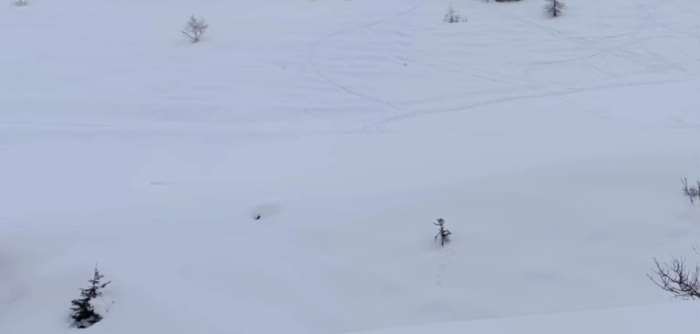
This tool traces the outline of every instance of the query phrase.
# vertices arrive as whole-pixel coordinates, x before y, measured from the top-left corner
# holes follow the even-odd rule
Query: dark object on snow
[[[253,218],[255,218],[253,219],[257,221],[261,220],[262,216],[260,214],[256,214]]]
[[[545,7],[545,10],[547,14],[548,15],[555,18],[561,16],[563,11],[564,5],[560,0],[546,0],[547,4]]]
[[[448,6],[448,10],[444,17],[443,21],[447,23],[455,23],[466,22],[467,20],[466,18],[461,16],[451,5],[449,8]]]
[[[696,181],[697,187],[689,186],[688,183],[687,177],[684,177],[682,180],[684,194],[690,199],[691,204],[693,204],[696,199],[700,199],[700,181]]]
[[[188,21],[186,27],[182,32],[192,44],[197,43],[201,41],[202,37],[208,28],[208,25],[203,18],[199,18],[193,15],[192,15]]]
[[[437,234],[435,235],[434,239],[437,240],[439,239],[441,245],[443,248],[445,244],[450,241],[450,238],[449,238],[452,233],[447,229],[446,229],[444,225],[445,223],[444,219],[440,218],[438,218],[434,225],[438,226],[439,230]]]
[[[72,312],[71,317],[73,320],[73,326],[80,328],[87,328],[102,320],[102,316],[96,312],[92,304],[92,300],[102,295],[102,289],[112,282],[101,283],[101,281],[104,276],[95,267],[93,277],[90,281],[90,287],[86,289],[81,289],[81,298],[70,301],[73,306],[71,308]]]

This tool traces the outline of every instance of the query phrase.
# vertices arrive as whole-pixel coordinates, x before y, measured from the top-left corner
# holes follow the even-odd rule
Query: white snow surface
[[[690,327],[687,323],[687,319],[695,317],[700,310],[699,305],[658,305],[617,309],[555,314],[462,322],[452,322],[401,328],[396,328],[358,333],[359,334],[427,334],[438,333],[451,334],[474,333],[490,334],[521,333],[564,333],[579,334],[602,333],[624,333],[647,334],[675,332],[686,332]]]
[[[692,264],[700,231],[700,210],[680,194],[680,177],[700,178],[700,2],[693,0],[568,0],[564,17],[545,18],[540,0],[500,3],[471,0],[30,0],[27,6],[0,5],[0,334],[57,334],[81,331],[69,327],[69,303],[87,283],[96,264],[111,282],[100,302],[105,319],[84,333],[107,334],[142,333],[284,333],[289,334],[384,333],[660,333],[666,328],[689,330],[699,310],[696,304],[675,302],[647,280],[655,258],[685,257]],[[211,27],[200,44],[190,45],[179,32],[191,14],[204,17]],[[443,249],[434,244],[433,220],[443,216],[454,239]],[[441,22],[449,3],[469,21],[454,25]]]

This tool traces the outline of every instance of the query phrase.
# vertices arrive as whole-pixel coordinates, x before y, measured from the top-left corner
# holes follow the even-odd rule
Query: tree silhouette
[[[87,328],[102,320],[102,316],[96,312],[92,302],[94,299],[102,295],[102,289],[112,282],[100,283],[104,276],[95,267],[93,278],[89,280],[90,287],[86,289],[81,289],[81,297],[71,301],[72,306],[71,308],[72,312],[71,317],[73,320],[73,325],[78,328]]]
[[[439,232],[435,235],[434,240],[439,240],[441,247],[445,247],[443,246],[450,241],[450,235],[453,234],[449,230],[445,228],[445,220],[442,218],[438,218],[434,224],[435,225],[439,227]]]

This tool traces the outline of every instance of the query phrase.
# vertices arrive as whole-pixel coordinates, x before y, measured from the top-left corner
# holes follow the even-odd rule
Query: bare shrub
[[[447,12],[444,17],[444,22],[448,23],[452,23],[467,22],[466,18],[463,17],[450,5]]]
[[[694,186],[689,186],[687,177],[683,177],[685,178],[682,178],[683,193],[688,197],[691,203],[694,203],[695,199],[700,199],[700,181],[696,181],[696,185]]]
[[[15,0],[14,3],[15,6],[19,7],[23,7],[28,5],[28,0]]]
[[[193,15],[192,15],[188,21],[185,28],[182,32],[188,39],[192,43],[197,43],[201,41],[202,37],[208,28],[208,25],[203,18],[199,18]]]
[[[434,224],[435,225],[439,227],[438,233],[436,234],[434,238],[435,240],[439,240],[441,246],[444,247],[444,245],[450,241],[450,235],[453,233],[446,228],[445,227],[445,220],[442,218],[438,218]]]
[[[668,292],[677,297],[692,299],[700,298],[700,267],[696,266],[692,269],[688,269],[683,259],[674,259],[669,263],[661,263],[654,259],[655,269],[653,273],[648,275],[651,281],[663,290]]]

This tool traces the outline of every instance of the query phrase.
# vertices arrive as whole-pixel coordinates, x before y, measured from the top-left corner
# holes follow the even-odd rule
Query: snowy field
[[[680,177],[700,178],[700,2],[693,0],[569,0],[563,17],[546,18],[541,0],[501,3],[478,0],[33,0],[19,8],[9,1],[0,5],[0,263],[0,334],[12,334],[237,333],[329,334],[352,333],[579,333],[660,333],[670,324],[687,331],[700,306],[676,301],[648,281],[654,258],[684,257],[694,263],[700,232],[700,207],[691,205],[680,191]],[[86,330],[70,328],[69,308],[97,264],[111,283],[101,299],[105,320]],[[179,32],[191,14],[205,17],[210,26],[202,43],[189,44]],[[444,217],[454,236],[443,249],[433,241],[437,217]],[[469,21],[450,25],[441,21],[450,3]]]

